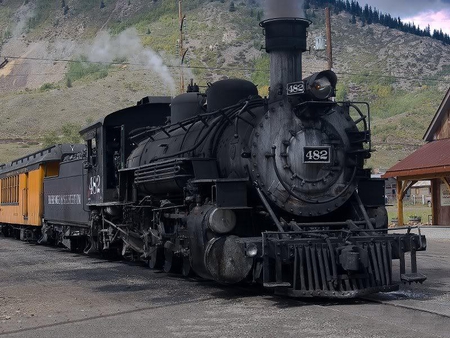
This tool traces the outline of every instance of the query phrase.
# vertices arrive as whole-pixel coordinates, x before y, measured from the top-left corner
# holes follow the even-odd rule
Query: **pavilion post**
[[[397,225],[399,226],[403,226],[404,225],[403,208],[403,183],[400,178],[397,178],[397,209],[398,221]]]

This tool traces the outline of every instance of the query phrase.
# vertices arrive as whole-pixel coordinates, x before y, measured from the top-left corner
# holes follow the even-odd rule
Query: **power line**
[[[368,75],[363,74],[340,72],[336,72],[337,75],[349,75],[362,76],[374,78],[389,78],[399,80],[405,80],[425,82],[435,82],[437,83],[442,82],[442,78],[426,78],[393,76],[372,74]],[[228,70],[241,71],[246,71],[265,72],[269,73],[269,71],[247,68],[226,68],[204,67],[184,67],[184,69],[196,69],[213,70],[218,71],[218,74]],[[47,73],[36,73],[14,74],[0,75],[0,77],[18,77],[41,76],[48,76],[55,75],[54,71]],[[151,69],[147,68],[141,69],[132,69],[131,71],[135,72],[152,71]],[[115,70],[109,69],[107,73],[112,72],[114,73],[124,71],[119,69]],[[73,72],[72,70],[71,74],[75,74],[80,75],[85,73],[83,72]],[[181,68],[179,67],[172,67],[175,68]]]
[[[428,78],[408,77],[387,75],[373,74],[369,74],[341,72],[336,72],[337,75],[348,75],[368,77],[375,78],[387,78],[399,80],[405,80],[429,82],[442,82],[442,78]],[[249,68],[239,68],[225,67],[221,68],[211,67],[194,66],[190,67],[188,66],[183,69],[194,69],[215,70],[220,72],[229,70],[240,71],[264,72],[269,73],[269,70],[265,70]],[[34,73],[14,74],[0,75],[0,77],[16,77],[39,76],[47,76],[56,75],[53,71],[48,73]],[[130,69],[134,72],[151,71],[153,69],[148,68],[144,68],[140,69]],[[125,70],[119,69],[115,70],[113,69],[109,69],[108,72],[120,72]],[[84,72],[73,72],[72,70],[71,74],[84,74]],[[168,67],[171,68],[181,68],[178,66]]]
[[[15,59],[37,61],[47,61],[52,63],[57,62],[80,63],[96,64],[105,65],[119,65],[142,66],[146,66],[142,63],[122,62],[114,61],[110,62],[98,61],[80,60],[60,59],[41,58],[33,57],[24,57],[16,56],[0,55],[2,57],[8,59]],[[196,69],[227,70],[237,70],[263,72],[269,72],[269,70],[262,70],[253,68],[233,67],[221,67],[199,66],[188,66],[187,68]],[[186,67],[179,65],[164,65],[168,68],[172,68],[177,69]]]
[[[123,62],[114,61],[110,62],[81,60],[61,59],[53,58],[25,57],[5,55],[0,55],[0,57],[8,59],[16,59],[34,61],[47,61],[53,63],[58,62],[81,63],[105,65],[138,66],[145,66],[141,63]],[[443,78],[435,78],[411,77],[395,75],[389,75],[373,73],[372,74],[362,73],[356,73],[341,71],[337,71],[336,74],[341,75],[356,76],[376,78],[382,78],[400,80],[420,81],[441,82]],[[202,66],[191,66],[183,67],[180,65],[164,65],[168,68],[173,69],[197,69],[204,70],[227,71],[243,71],[256,72],[269,73],[270,69],[263,69],[240,67],[224,67]],[[9,74],[4,76],[14,77],[35,76],[39,76],[54,75],[54,73],[41,73],[43,74],[35,73],[29,73],[27,74]],[[152,70],[149,68],[144,68],[140,69],[133,69],[133,71],[139,71]],[[314,70],[315,72],[321,71],[324,69]],[[75,72],[75,74],[81,74],[84,72]],[[22,63],[26,65],[30,63]]]

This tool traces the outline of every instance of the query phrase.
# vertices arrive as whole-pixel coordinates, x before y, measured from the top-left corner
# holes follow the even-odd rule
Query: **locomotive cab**
[[[88,156],[85,165],[88,171],[88,204],[95,205],[119,201],[125,197],[123,192],[120,188],[120,176],[119,171],[125,168],[125,161],[131,153],[136,144],[130,139],[130,135],[137,130],[145,131],[149,126],[162,125],[166,122],[170,115],[170,97],[149,97],[141,100],[137,105],[117,111],[84,128],[80,132],[87,145]]]

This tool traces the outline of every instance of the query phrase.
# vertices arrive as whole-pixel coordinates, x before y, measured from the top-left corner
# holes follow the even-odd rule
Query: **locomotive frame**
[[[371,293],[399,289],[392,270],[392,260],[400,259],[400,280],[406,282],[422,282],[427,278],[417,271],[416,252],[426,249],[426,239],[421,234],[388,234],[383,181],[370,178],[370,170],[364,168],[364,162],[371,155],[370,111],[367,103],[337,102],[333,100],[337,78],[332,71],[319,72],[302,80],[301,53],[306,51],[306,31],[310,21],[296,18],[277,18],[261,22],[266,38],[266,50],[271,56],[271,80],[269,98],[260,98],[254,84],[244,80],[224,80],[211,84],[206,93],[200,93],[192,83],[187,92],[176,97],[146,97],[133,106],[110,114],[80,131],[86,145],[71,146],[77,155],[61,156],[54,161],[58,176],[41,178],[35,197],[45,200],[42,221],[31,231],[26,222],[12,221],[0,213],[0,220],[5,235],[19,230],[22,238],[65,245],[72,250],[119,255],[132,259],[147,261],[151,268],[188,275],[192,273],[222,283],[259,283],[277,293],[297,297],[349,298]],[[0,178],[13,175],[14,163],[0,167]],[[406,272],[405,255],[410,252],[411,272]],[[70,149],[67,144],[54,149]]]

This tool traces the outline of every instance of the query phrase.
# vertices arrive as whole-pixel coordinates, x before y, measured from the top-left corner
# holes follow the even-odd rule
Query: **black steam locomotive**
[[[113,113],[80,131],[87,145],[84,156],[71,156],[60,163],[59,176],[44,179],[44,217],[39,242],[64,243],[73,250],[95,251],[148,261],[149,267],[170,272],[179,271],[186,276],[192,273],[222,283],[260,283],[278,293],[298,297],[348,298],[370,293],[398,289],[392,273],[392,260],[400,259],[400,280],[407,282],[423,282],[426,277],[417,272],[416,252],[426,248],[425,237],[412,234],[388,234],[383,181],[370,178],[370,170],[364,169],[364,163],[371,153],[369,106],[364,103],[338,102],[333,101],[337,79],[333,71],[322,71],[302,80],[302,52],[306,51],[306,32],[310,22],[304,19],[280,18],[261,22],[266,38],[266,49],[271,59],[269,98],[261,98],[254,83],[243,80],[232,79],[214,82],[203,95],[193,83],[187,92],[176,97],[145,97],[137,105]],[[411,273],[405,271],[405,252],[411,253]],[[76,190],[81,199],[65,198]]]

